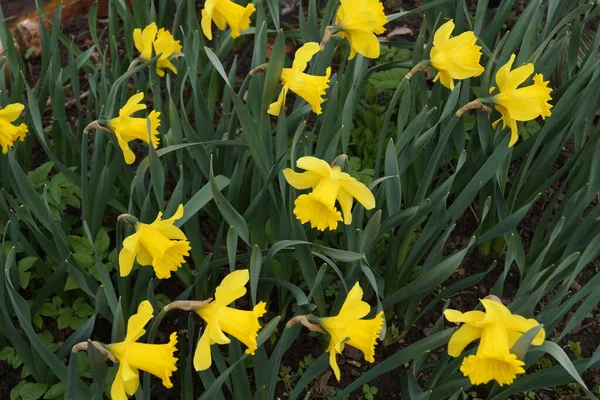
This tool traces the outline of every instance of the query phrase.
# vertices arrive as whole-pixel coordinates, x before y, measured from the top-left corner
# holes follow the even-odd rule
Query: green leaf
[[[58,382],[60,383],[55,384],[49,388],[47,392],[45,393],[43,398],[46,400],[58,399],[64,397],[64,396],[66,392],[66,384],[62,382]]]
[[[109,237],[107,233],[104,229],[100,229],[96,235],[96,237],[94,241],[94,246],[97,252],[104,257],[106,256],[110,245],[110,241]]]
[[[32,185],[35,189],[41,188],[44,184],[48,183],[48,176],[54,165],[54,162],[46,162],[34,170],[27,173],[27,178]]]
[[[519,360],[523,360],[528,351],[532,341],[534,340],[537,334],[544,326],[540,324],[532,328],[519,337],[519,339],[515,342],[510,351],[512,353],[516,355]]]
[[[19,392],[22,400],[37,400],[41,398],[44,394],[48,388],[46,384],[40,383],[27,383],[22,386]]]
[[[229,185],[230,181],[226,176],[218,175],[198,191],[184,206],[184,215],[176,222],[176,226],[181,226],[191,217],[195,214],[213,199],[212,187],[213,181],[218,191],[220,191]]]
[[[535,348],[535,351],[538,351],[550,354],[569,374],[582,388],[589,398],[594,400],[598,400],[597,397],[592,394],[582,379],[579,373],[571,361],[568,356],[560,346],[553,342],[546,341],[540,346]]]
[[[213,198],[224,219],[232,226],[236,229],[241,239],[245,242],[250,245],[248,228],[245,220],[229,202],[221,192],[214,178],[212,167],[212,163],[211,161],[210,174],[210,186]]]
[[[91,256],[93,255],[93,250],[88,240],[84,237],[70,235],[68,238],[69,243],[75,253],[79,253],[84,254]]]

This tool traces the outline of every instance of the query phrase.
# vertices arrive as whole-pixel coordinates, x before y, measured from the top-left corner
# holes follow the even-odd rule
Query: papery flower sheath
[[[158,279],[165,279],[170,277],[172,272],[180,268],[185,261],[184,257],[189,255],[191,248],[186,236],[182,230],[173,224],[183,216],[184,211],[183,204],[179,206],[173,217],[162,220],[163,213],[159,212],[155,221],[150,224],[139,223],[135,225],[136,232],[126,238],[123,242],[123,247],[119,254],[119,267],[121,276],[126,276],[130,274],[135,258],[141,266],[152,265]]]
[[[498,301],[487,299],[480,300],[486,311],[470,311],[465,313],[450,309],[445,310],[444,315],[448,321],[463,323],[460,327],[452,336],[448,344],[448,354],[453,357],[458,357],[469,344],[480,338],[479,346],[475,355],[469,355],[462,362],[461,371],[474,385],[487,383],[493,379],[500,385],[511,384],[517,375],[525,373],[523,366],[526,364],[509,351],[522,334],[539,325],[535,319],[528,319],[518,315],[513,315],[508,308]],[[533,345],[541,345],[545,338],[545,332],[542,327],[532,342]]]
[[[345,343],[361,351],[366,361],[373,363],[375,351],[376,342],[382,330],[383,324],[383,311],[379,312],[373,319],[361,319],[369,313],[371,309],[370,305],[362,300],[363,291],[358,282],[357,282],[350,291],[337,316],[321,318],[320,325],[331,337],[327,350],[330,354],[330,364],[338,381],[340,380],[340,370],[336,360],[337,354],[341,354],[344,348]]]
[[[315,42],[310,42],[305,44],[296,51],[294,60],[292,64],[292,68],[283,68],[280,78],[283,87],[278,97],[277,101],[271,104],[267,112],[272,115],[278,116],[284,106],[287,93],[290,90],[298,95],[310,104],[314,113],[321,114],[322,112],[321,104],[324,100],[325,91],[329,86],[329,81],[331,68],[327,68],[325,76],[310,75],[303,72],[307,67],[309,61],[320,49],[320,45]]]
[[[353,59],[357,53],[364,57],[374,59],[379,57],[380,53],[380,44],[377,36],[385,32],[384,26],[387,22],[383,4],[378,0],[340,0],[341,4],[337,12],[337,26],[339,30],[338,35],[343,38],[349,41],[351,49],[349,59]]]
[[[173,355],[176,350],[177,338],[177,333],[173,332],[170,336],[169,344],[149,344],[136,342],[146,333],[144,328],[153,315],[153,308],[150,302],[146,300],[139,304],[137,313],[131,316],[128,321],[126,337],[124,341],[105,346],[119,362],[119,367],[111,388],[111,400],[127,400],[127,395],[132,396],[136,393],[140,383],[139,370],[147,372],[161,379],[163,384],[167,388],[172,388],[171,376],[177,369],[176,365],[177,359]]]
[[[283,173],[288,183],[296,189],[312,189],[311,193],[299,195],[295,202],[294,214],[303,223],[311,222],[311,227],[323,231],[328,228],[332,230],[336,229],[339,221],[342,221],[342,215],[336,207],[336,201],[340,203],[344,223],[348,225],[352,223],[352,207],[354,198],[368,210],[375,208],[375,198],[369,188],[347,173],[341,171],[339,166],[331,167],[326,161],[310,156],[306,156],[297,159],[297,167],[307,172],[298,173],[289,168],[284,169]]]
[[[431,63],[438,72],[433,81],[439,80],[443,85],[451,90],[454,90],[454,79],[460,80],[481,75],[484,71],[484,67],[479,64],[481,56],[481,47],[476,45],[477,38],[471,30],[454,37],[450,37],[455,27],[454,21],[450,20],[438,28],[434,35],[433,46],[430,53]]]
[[[551,115],[551,111],[552,105],[548,103],[552,99],[550,95],[552,89],[548,87],[549,81],[543,81],[543,74],[536,74],[533,78],[533,84],[519,88],[534,72],[534,65],[529,63],[511,70],[516,55],[512,54],[508,62],[497,71],[496,78],[496,82],[499,93],[492,97],[496,109],[501,113],[501,118],[493,123],[494,129],[501,120],[504,128],[508,126],[511,131],[511,138],[509,143],[509,147],[513,146],[518,140],[518,134],[517,121],[527,121],[532,120],[540,116],[544,119]],[[493,94],[496,90],[493,87],[489,92]]]
[[[182,49],[180,42],[175,40],[172,34],[164,28],[158,29],[156,23],[152,22],[142,30],[138,28],[133,30],[133,36],[135,47],[140,53],[140,57],[145,61],[151,60],[154,48],[154,54],[161,54],[157,61],[156,68],[157,75],[161,77],[165,75],[164,68],[170,69],[173,73],[177,73],[177,69],[171,62],[171,57],[176,53],[180,53]]]
[[[146,118],[131,117],[135,112],[146,109],[146,105],[142,103],[144,97],[144,93],[137,93],[131,97],[123,107],[119,110],[119,116],[107,121],[107,126],[116,136],[120,147],[123,153],[126,164],[132,164],[135,160],[135,155],[129,147],[128,143],[137,139],[149,144],[148,124]],[[149,114],[152,143],[153,147],[157,148],[160,140],[158,136],[158,132],[160,112],[153,110]]]
[[[249,271],[245,269],[232,272],[225,277],[215,291],[215,299],[208,304],[194,311],[205,321],[206,325],[199,340],[194,356],[194,366],[197,371],[207,370],[212,365],[211,350],[211,344],[228,344],[231,340],[224,334],[226,333],[234,337],[246,346],[246,354],[253,355],[258,347],[257,338],[260,327],[258,319],[266,313],[266,303],[260,302],[250,311],[240,310],[227,306],[247,293],[245,286],[249,280]]]
[[[2,149],[2,153],[5,154],[8,152],[9,148],[14,146],[15,142],[19,140],[23,141],[28,131],[28,127],[23,123],[16,125],[13,124],[20,116],[24,109],[24,105],[19,103],[8,104],[5,108],[0,108],[0,145]]]
[[[213,21],[219,30],[224,30],[228,25],[231,30],[231,37],[235,39],[240,36],[240,31],[250,28],[250,17],[256,10],[254,4],[250,3],[244,7],[230,0],[206,0],[202,13],[201,24],[202,30],[205,36],[210,40],[212,40],[211,24]]]

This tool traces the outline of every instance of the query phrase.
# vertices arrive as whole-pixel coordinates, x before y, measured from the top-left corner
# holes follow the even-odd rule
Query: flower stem
[[[105,126],[106,122],[105,120],[96,120],[88,124],[84,129],[84,133],[88,133],[92,130],[103,130],[112,133],[114,132],[108,128]]]
[[[267,72],[268,63],[263,63],[265,64],[261,64],[251,70],[248,74],[248,75],[253,76],[257,73],[260,73]]]
[[[324,31],[324,35],[320,44],[321,51],[322,50],[323,50],[330,39],[342,29],[342,27],[335,25],[331,25],[326,27]]]
[[[307,315],[303,315],[294,317],[286,323],[286,328],[288,328],[299,323],[307,328],[312,332],[325,333],[321,327],[318,323],[319,318],[311,314]]]
[[[466,112],[472,110],[481,110],[486,112],[490,115],[492,113],[492,109],[482,103],[482,99],[477,99],[475,100],[470,102],[460,108],[455,114],[457,118],[459,118]]]
[[[117,219],[119,222],[123,222],[127,223],[130,227],[135,228],[139,222],[139,220],[135,217],[129,214],[120,214]]]
[[[118,361],[110,351],[105,347],[97,341],[93,341],[87,340],[89,341],[78,343],[72,347],[72,352],[75,353],[88,350],[89,344],[91,344],[102,354],[109,358],[112,362],[117,363]]]
[[[405,79],[409,80],[412,76],[418,72],[425,72],[429,75],[431,71],[430,62],[429,60],[425,60],[420,62],[416,65],[405,75]]]
[[[141,59],[138,57],[131,62],[127,70],[128,71],[134,68],[140,64],[141,63]]]

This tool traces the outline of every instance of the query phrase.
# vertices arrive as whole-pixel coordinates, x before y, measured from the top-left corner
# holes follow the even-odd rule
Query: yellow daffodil
[[[368,210],[375,208],[375,199],[368,187],[341,170],[339,166],[331,167],[326,161],[310,156],[298,158],[297,163],[298,168],[306,170],[306,172],[298,173],[288,168],[284,169],[283,173],[288,183],[296,189],[312,189],[311,193],[300,195],[295,201],[294,215],[303,223],[311,222],[311,227],[323,231],[328,228],[332,230],[336,229],[339,221],[342,221],[342,216],[335,206],[336,200],[340,204],[343,215],[343,222],[348,225],[352,223],[352,207],[354,198]]]
[[[330,364],[338,381],[340,380],[340,370],[335,356],[342,353],[345,343],[361,351],[366,361],[373,363],[375,350],[376,341],[380,335],[384,321],[382,316],[384,312],[380,312],[372,319],[367,320],[363,319],[371,310],[370,305],[362,300],[363,291],[358,282],[357,282],[350,291],[337,316],[331,317],[321,318],[320,323],[321,327],[331,336],[327,351],[330,353]]]
[[[165,279],[170,277],[172,271],[176,271],[185,261],[184,257],[189,255],[191,248],[186,236],[181,229],[174,225],[175,221],[182,217],[184,210],[183,205],[179,205],[178,209],[170,219],[163,219],[160,211],[155,221],[150,224],[135,223],[136,232],[126,238],[123,242],[123,247],[119,254],[119,260],[120,276],[128,276],[133,268],[134,258],[142,266],[152,265],[158,279]]]
[[[215,344],[227,344],[231,341],[225,334],[226,332],[247,346],[246,353],[253,355],[258,347],[257,338],[260,327],[258,320],[267,311],[265,302],[260,302],[250,311],[243,311],[227,306],[247,293],[245,286],[249,280],[249,270],[237,270],[227,275],[216,289],[215,294],[215,300],[204,306],[195,310],[198,315],[205,321],[206,325],[198,343],[194,356],[194,366],[197,371],[209,369],[212,363],[210,345]]]
[[[133,396],[136,392],[140,383],[138,369],[147,372],[161,379],[163,384],[167,388],[174,387],[170,379],[173,372],[177,370],[176,364],[177,360],[172,354],[176,351],[177,333],[173,332],[170,336],[170,341],[166,344],[154,344],[138,343],[137,340],[145,334],[145,326],[152,317],[153,307],[148,300],[141,302],[136,313],[128,319],[125,341],[108,345],[107,348],[110,352],[119,362],[119,367],[111,388],[111,400],[127,400],[127,395]]]
[[[252,2],[244,7],[230,0],[206,0],[204,8],[202,12],[201,26],[204,34],[209,40],[212,40],[211,22],[214,22],[220,30],[224,30],[228,24],[231,29],[231,37],[235,39],[240,36],[240,31],[248,29],[250,25],[250,17],[257,10]]]
[[[455,27],[454,21],[450,20],[438,28],[434,35],[433,45],[430,55],[432,65],[438,72],[433,81],[439,80],[443,85],[451,90],[454,90],[454,78],[460,80],[481,75],[485,70],[479,63],[481,55],[481,47],[476,45],[477,38],[471,30],[454,37],[450,37]]]
[[[161,77],[165,76],[164,68],[170,69],[173,73],[177,73],[176,67],[172,64],[170,60],[173,54],[181,52],[182,48],[179,41],[176,41],[171,33],[163,28],[159,30],[154,22],[147,26],[142,30],[138,28],[133,30],[133,38],[136,49],[140,52],[140,56],[145,62],[152,58],[153,48],[155,54],[160,54],[156,67],[157,74]]]
[[[303,72],[307,67],[309,61],[320,49],[320,45],[315,42],[310,42],[305,44],[296,51],[294,60],[291,68],[283,68],[280,78],[283,87],[278,97],[277,101],[271,104],[267,112],[277,117],[284,106],[287,93],[290,90],[300,96],[312,106],[312,111],[318,114],[322,113],[321,104],[324,100],[325,91],[328,87],[331,68],[327,68],[325,76],[320,76],[310,75]]]
[[[463,324],[452,336],[448,345],[448,354],[453,357],[458,357],[471,342],[480,339],[479,346],[475,355],[469,355],[462,362],[461,370],[470,380],[474,385],[487,383],[494,379],[499,385],[511,384],[517,375],[526,372],[522,367],[526,364],[509,351],[522,334],[539,325],[535,319],[527,319],[521,316],[512,314],[509,309],[499,302],[491,299],[483,299],[481,301],[486,311],[470,311],[465,313],[455,310],[447,309],[444,313],[447,320],[453,322],[462,322]],[[541,345],[545,338],[545,332],[542,327],[532,342],[533,345]]]
[[[23,123],[19,125],[13,125],[12,123],[20,116],[24,109],[24,105],[19,103],[8,104],[6,107],[0,109],[0,145],[2,148],[2,153],[6,154],[10,147],[14,146],[14,143],[19,140],[24,140],[28,130],[27,126]]]
[[[378,0],[341,0],[341,4],[337,12],[337,27],[339,30],[338,35],[343,38],[349,41],[351,48],[349,59],[353,59],[357,53],[364,57],[374,59],[379,57],[380,53],[380,44],[377,36],[385,32],[384,26],[387,22],[383,4]]]
[[[515,60],[515,56],[513,53],[507,63],[499,69],[496,75],[496,83],[498,87],[499,93],[492,97],[496,109],[501,113],[501,118],[493,123],[494,129],[501,120],[504,128],[508,126],[511,131],[511,138],[509,143],[509,147],[513,146],[518,140],[518,134],[517,121],[527,121],[532,120],[540,116],[544,119],[551,115],[551,111],[552,105],[547,102],[552,99],[550,95],[552,89],[548,87],[549,81],[543,81],[543,74],[536,74],[533,78],[533,84],[528,86],[518,88],[518,86],[524,83],[534,72],[534,65],[529,63],[510,71]],[[494,92],[496,88],[491,88],[490,93]]]
[[[131,117],[135,112],[146,109],[146,105],[141,103],[144,98],[144,93],[138,93],[130,97],[124,107],[119,110],[119,116],[107,121],[108,128],[116,135],[119,145],[123,152],[126,164],[132,164],[135,160],[135,155],[127,143],[137,139],[149,144],[149,138],[147,122],[147,118],[141,118]],[[157,149],[159,142],[159,134],[157,129],[160,125],[159,117],[161,113],[154,110],[147,116],[150,120],[152,144]]]

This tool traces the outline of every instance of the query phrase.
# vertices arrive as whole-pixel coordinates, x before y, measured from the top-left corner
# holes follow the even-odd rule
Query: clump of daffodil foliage
[[[532,0],[514,17],[512,2],[480,2],[474,11],[449,0],[433,0],[414,10],[396,10],[394,3],[377,0],[308,0],[294,9],[278,1],[111,1],[104,19],[100,3],[90,6],[84,43],[62,30],[60,15],[68,15],[67,3],[40,18],[39,57],[29,57],[8,17],[0,21],[0,222],[2,226],[0,297],[2,357],[27,378],[3,395],[10,399],[191,398],[207,399],[348,398],[358,395],[456,400],[476,386],[477,393],[498,400],[574,382],[579,392],[596,399],[582,372],[600,367],[597,347],[579,348],[572,360],[564,350],[577,326],[598,347],[593,325],[581,323],[597,310],[600,275],[592,265],[600,256],[600,130],[597,119],[600,102],[600,35],[592,29],[600,11],[595,2]],[[421,26],[405,36],[406,17]]]

